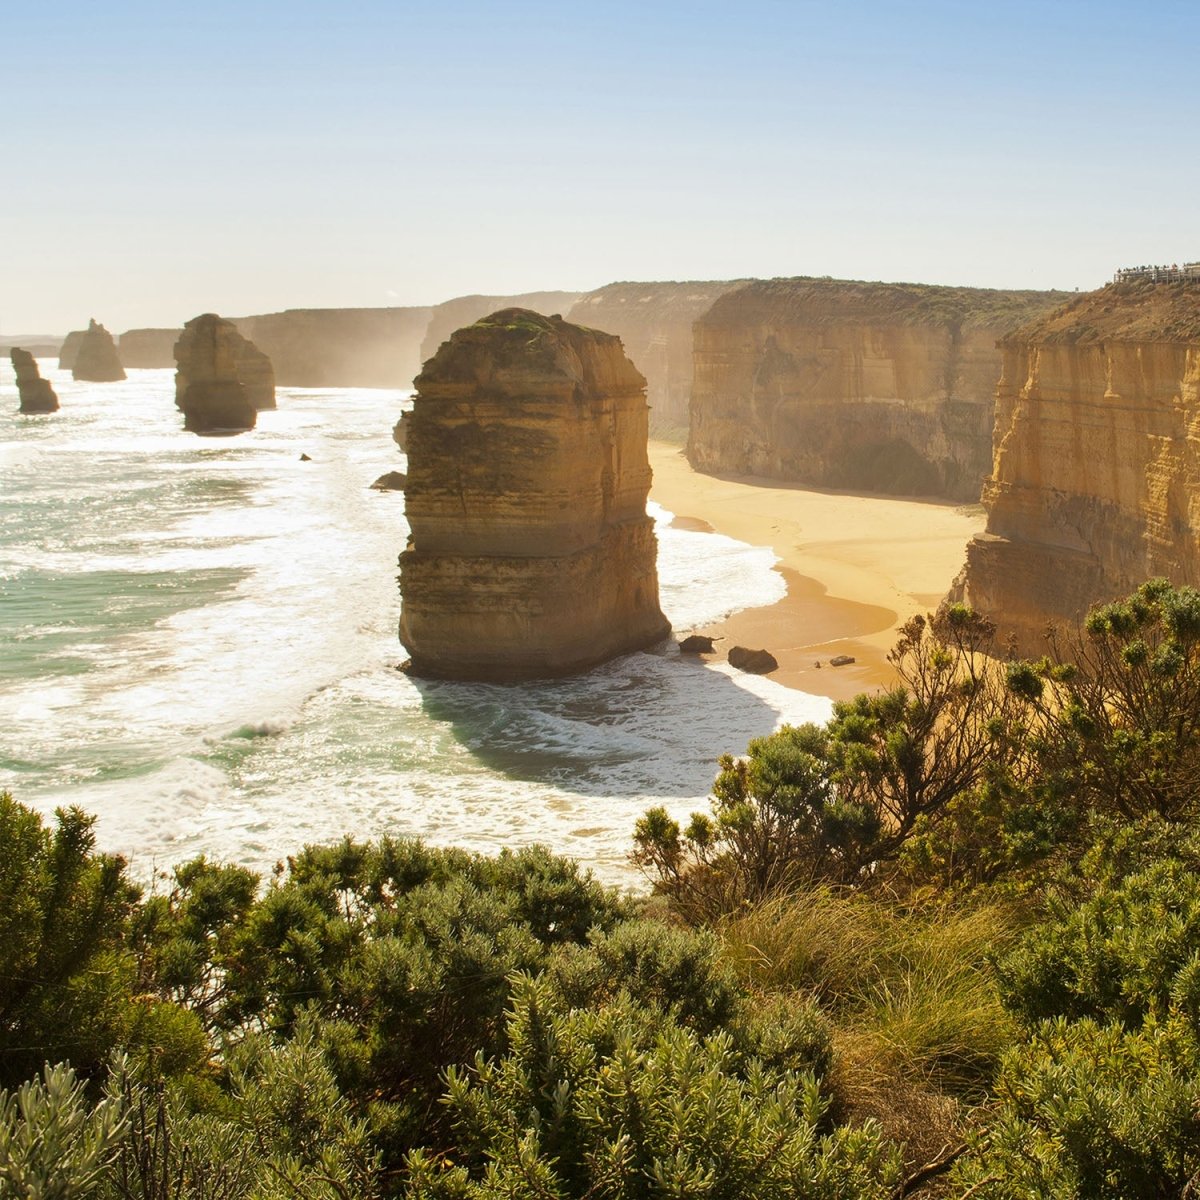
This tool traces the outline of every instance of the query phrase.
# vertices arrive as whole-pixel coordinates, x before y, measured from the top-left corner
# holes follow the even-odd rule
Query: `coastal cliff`
[[[290,309],[283,312],[234,318],[238,330],[270,358],[279,385],[303,387],[368,387],[409,389],[422,361],[421,343],[433,310],[429,307],[346,309]]]
[[[689,281],[649,283],[627,282],[612,283],[580,297],[566,314],[570,321],[619,336],[630,359],[647,380],[647,394],[650,407],[650,430],[657,436],[686,438],[693,378],[693,323],[711,308],[718,297],[740,284],[732,282]]]
[[[459,679],[513,680],[571,674],[615,656],[648,646],[668,635],[669,625],[659,608],[654,528],[645,508],[651,477],[646,448],[647,416],[644,380],[625,356],[616,337],[520,309],[508,309],[454,333],[418,376],[414,407],[404,420],[408,461],[406,509],[412,540],[400,559],[402,604],[400,634],[416,674]]]
[[[543,315],[565,314],[578,298],[580,293],[559,291],[544,291],[508,296],[470,295],[453,298],[432,308],[420,347],[420,359],[423,364],[436,354],[443,343],[455,331],[500,310],[514,308],[528,309]]]
[[[129,330],[121,334],[118,340],[118,352],[124,368],[159,369],[175,366],[174,346],[182,331],[178,328],[144,328]]]
[[[991,615],[1028,652],[1038,652],[1047,621],[1074,623],[1092,604],[1128,593],[1149,577],[1164,576],[1177,584],[1200,584],[1200,282],[1154,283],[1140,281],[1114,284],[1081,297],[1002,340],[1003,370],[998,387],[994,463],[982,495],[988,514],[986,531],[968,543],[966,564],[950,595]]]
[[[990,467],[995,387],[1001,364],[996,338],[1062,302],[1063,294],[800,278],[753,282],[723,294],[695,324],[694,369],[688,456],[694,468],[712,473],[753,474],[831,488],[976,500]]]

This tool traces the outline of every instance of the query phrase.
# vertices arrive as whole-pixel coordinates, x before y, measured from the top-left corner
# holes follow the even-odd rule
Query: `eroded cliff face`
[[[808,279],[753,282],[724,294],[695,324],[694,371],[688,456],[695,469],[716,473],[754,474],[832,488],[976,500],[990,467],[995,386],[1001,363],[995,340],[1032,316],[1063,302],[1061,294]]]
[[[178,329],[145,328],[129,330],[121,334],[118,340],[118,353],[124,367],[146,369],[174,367],[174,346],[182,331]]]
[[[1156,284],[1115,284],[1080,298],[1003,340],[1003,371],[997,391],[994,466],[982,492],[988,515],[987,530],[968,545],[966,564],[950,595],[991,615],[1029,653],[1039,653],[1047,622],[1074,624],[1092,604],[1126,594],[1148,578],[1163,575],[1176,584],[1200,584],[1200,283]]]
[[[646,449],[647,417],[644,380],[623,353],[618,338],[520,309],[508,309],[453,334],[418,376],[414,408],[403,419],[408,459],[406,507],[412,540],[400,559],[402,603],[400,634],[417,674],[458,679],[515,680],[568,674],[659,641],[670,631],[658,603],[655,533],[645,506],[651,478]]]
[[[126,374],[120,361],[112,335],[92,318],[77,345],[71,367],[73,378],[79,381],[100,382],[114,382],[126,379]]]
[[[693,378],[693,323],[710,309],[715,301],[739,282],[692,282],[614,283],[581,296],[566,314],[572,322],[618,335],[630,359],[647,380],[651,432],[656,436],[686,440]]]
[[[275,407],[273,375],[269,359],[239,333],[233,322],[208,312],[187,322],[174,348],[176,363],[176,404],[185,415],[185,429],[202,434],[228,434],[254,429],[258,411]]]
[[[10,351],[10,357],[14,370],[19,399],[19,412],[26,414],[47,414],[57,411],[60,406],[57,396],[49,382],[41,377],[38,365],[32,353],[22,348],[14,347]]]
[[[433,310],[429,306],[373,309],[300,309],[233,319],[239,331],[270,358],[279,385],[303,387],[347,387],[410,388],[421,363],[420,346]]]

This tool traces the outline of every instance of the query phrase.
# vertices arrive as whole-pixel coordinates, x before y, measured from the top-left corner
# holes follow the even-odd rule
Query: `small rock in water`
[[[407,474],[397,471],[391,471],[379,477],[370,486],[372,490],[403,491],[407,482]]]
[[[301,453],[299,461],[305,462],[312,461],[311,457],[305,453]]]
[[[711,653],[714,648],[714,638],[701,635],[692,634],[683,639],[679,644],[680,652],[690,654]]]
[[[853,656],[845,655],[833,656],[829,661],[830,665],[835,667],[853,664],[856,660]]]
[[[764,649],[754,650],[740,646],[735,646],[729,650],[728,661],[733,667],[749,673],[765,674],[778,668],[778,663],[772,654]]]

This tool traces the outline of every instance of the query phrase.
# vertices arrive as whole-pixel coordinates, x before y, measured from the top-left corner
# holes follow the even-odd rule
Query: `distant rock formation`
[[[508,296],[471,295],[453,298],[432,308],[420,349],[421,362],[425,362],[436,354],[441,345],[455,331],[499,310],[514,308],[528,309],[543,315],[563,314],[567,312],[578,298],[579,292],[545,291]]]
[[[274,384],[268,377],[270,364],[260,352],[240,335],[232,322],[210,313],[196,317],[186,324],[174,348],[174,356],[178,365],[176,376],[176,403],[185,415],[185,429],[202,434],[235,433],[255,428],[257,410],[274,406]]]
[[[799,278],[754,282],[723,294],[695,324],[695,357],[688,458],[698,471],[759,475],[834,488],[976,500],[990,466],[995,384],[1001,364],[996,338],[1063,301],[1062,293],[1005,291]]]
[[[10,358],[15,372],[19,398],[19,412],[27,414],[45,414],[57,411],[60,406],[57,396],[49,382],[41,378],[38,365],[31,352],[14,346],[10,351]]]
[[[1054,313],[1002,339],[1003,369],[997,391],[994,464],[982,494],[988,513],[987,530],[969,542],[965,566],[950,595],[990,615],[1028,653],[1041,653],[1046,622],[1074,623],[1092,604],[1125,595],[1149,577],[1164,576],[1176,584],[1200,585],[1200,282],[1159,283],[1139,281],[1115,284],[1077,298]]]
[[[129,330],[121,334],[118,341],[118,352],[124,368],[159,369],[175,366],[174,347],[182,332],[179,328],[146,328]]]
[[[626,353],[646,378],[649,405],[651,434],[686,440],[693,379],[693,323],[707,312],[719,297],[745,282],[615,282],[580,297],[566,315],[573,322],[620,336]]]
[[[234,318],[238,330],[270,358],[279,385],[302,387],[379,387],[409,389],[421,363],[420,346],[433,309],[428,307],[348,309],[291,309],[283,312]]]
[[[127,379],[119,357],[112,336],[104,327],[92,319],[79,344],[71,368],[73,378],[78,381],[101,382],[113,382]]]
[[[622,352],[618,338],[521,309],[508,309],[453,334],[419,375],[413,411],[405,417],[408,451],[407,511],[411,542],[400,558],[402,607],[399,637],[411,655],[413,673],[435,677],[505,681],[569,674],[657,642],[670,632],[659,607],[654,527],[645,510],[651,475],[646,452],[647,414],[643,379]]]
[[[69,370],[73,368],[85,335],[86,330],[70,331],[64,338],[59,351],[59,361],[58,365],[60,370]]]

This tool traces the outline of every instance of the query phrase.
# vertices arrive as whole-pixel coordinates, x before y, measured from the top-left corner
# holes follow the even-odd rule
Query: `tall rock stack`
[[[80,342],[71,368],[74,379],[78,381],[103,382],[114,382],[126,379],[126,374],[120,360],[111,334],[101,325],[92,319]]]
[[[983,490],[988,528],[968,544],[966,564],[950,594],[991,615],[1026,653],[1040,653],[1047,622],[1073,624],[1092,604],[1125,595],[1149,577],[1164,576],[1177,584],[1200,585],[1200,282],[1159,283],[1139,281],[1114,284],[1079,298],[1002,340],[1003,372],[998,387],[993,468]]]
[[[176,372],[176,404],[185,414],[185,430],[207,434],[240,432],[255,428],[257,410],[274,407],[274,379],[269,360],[239,333],[233,323],[209,312],[188,322],[175,346]]]
[[[19,398],[19,412],[27,414],[42,414],[56,412],[60,406],[57,396],[49,382],[41,378],[37,362],[29,351],[14,346],[10,351],[10,357],[15,372]]]
[[[645,508],[651,477],[648,461],[646,385],[615,337],[522,309],[506,309],[454,333],[418,375],[414,407],[404,420],[408,458],[407,509],[412,541],[400,558],[402,603],[400,638],[411,655],[413,673],[434,677],[507,681],[569,674],[657,642],[670,631],[658,603],[655,533]]]
[[[74,366],[86,332],[82,330],[69,331],[62,343],[59,352],[59,361],[58,365],[60,370],[71,370]]]

